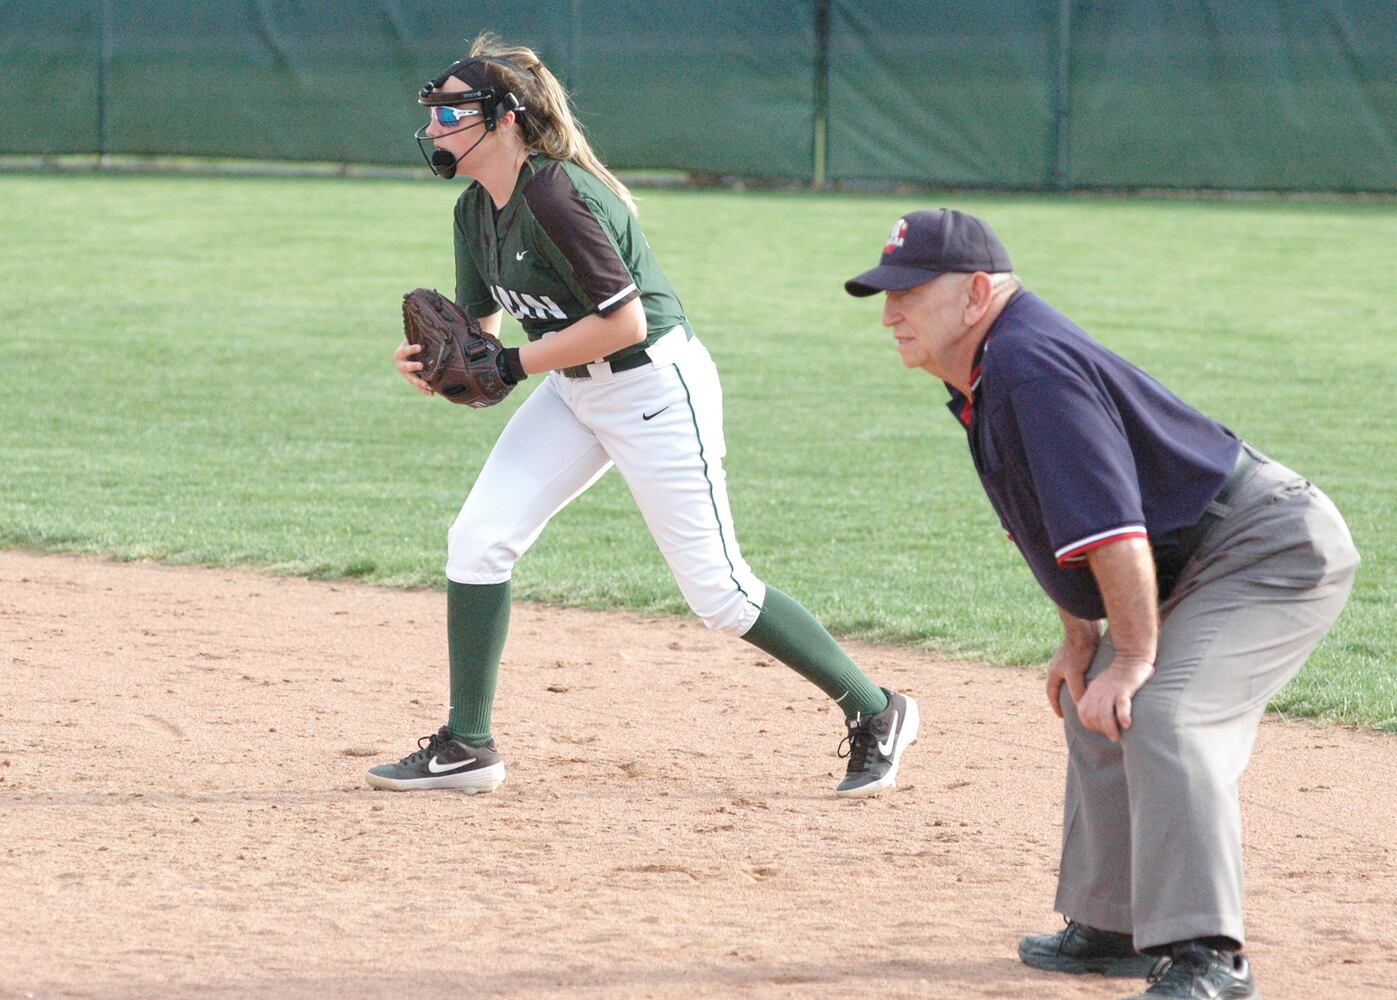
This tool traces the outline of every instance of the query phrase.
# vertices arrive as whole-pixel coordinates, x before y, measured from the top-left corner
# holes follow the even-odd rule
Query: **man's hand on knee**
[[[1101,733],[1114,742],[1119,740],[1121,732],[1130,728],[1132,721],[1132,700],[1134,695],[1154,673],[1153,663],[1137,659],[1127,659],[1118,655],[1107,669],[1089,681],[1082,697],[1076,699],[1078,717],[1087,729]]]

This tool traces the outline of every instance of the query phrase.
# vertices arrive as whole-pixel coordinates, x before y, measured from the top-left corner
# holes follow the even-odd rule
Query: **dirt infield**
[[[401,754],[444,720],[443,596],[221,571],[0,552],[0,997],[745,997],[1120,998],[1136,983],[1038,974],[1015,960],[1017,936],[1058,926],[1051,908],[1064,754],[1059,725],[1045,707],[1038,673],[950,663],[904,649],[854,648],[873,677],[916,695],[925,720],[896,794],[857,803],[833,798],[840,724],[823,695],[746,644],[707,633],[699,623],[519,605],[502,675],[495,730],[511,772],[495,795],[372,792],[361,780],[365,766]],[[1244,788],[1251,949],[1267,999],[1392,997],[1397,991],[1397,739],[1268,719]]]

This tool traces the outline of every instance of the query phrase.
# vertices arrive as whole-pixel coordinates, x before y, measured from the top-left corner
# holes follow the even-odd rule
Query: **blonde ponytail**
[[[554,159],[572,162],[597,177],[621,199],[633,216],[638,213],[634,199],[628,189],[609,171],[592,150],[581,125],[574,117],[567,91],[547,68],[533,50],[527,47],[506,45],[491,32],[480,34],[472,43],[468,57],[488,60],[491,74],[498,77],[501,84],[516,95],[525,109],[521,132],[528,150]]]

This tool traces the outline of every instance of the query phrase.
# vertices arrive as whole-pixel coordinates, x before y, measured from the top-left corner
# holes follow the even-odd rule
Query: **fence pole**
[[[1055,122],[1055,155],[1052,182],[1055,188],[1065,190],[1071,188],[1070,161],[1070,96],[1071,16],[1072,0],[1058,0],[1058,18],[1055,102],[1054,112]]]
[[[98,48],[96,81],[97,85],[96,105],[98,140],[97,158],[99,168],[107,165],[110,148],[108,105],[110,42],[110,0],[99,0],[95,6]]]
[[[815,0],[815,54],[813,164],[812,185],[817,188],[824,188],[827,182],[829,83],[830,0]]]
[[[570,7],[570,18],[566,64],[566,74],[565,85],[569,92],[575,92],[578,85],[578,72],[580,53],[581,20],[582,16],[580,9],[581,0],[572,0]]]

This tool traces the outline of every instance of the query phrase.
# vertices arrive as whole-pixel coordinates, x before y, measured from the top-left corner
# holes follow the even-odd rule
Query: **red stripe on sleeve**
[[[1086,553],[1100,547],[1131,538],[1141,538],[1148,539],[1147,531],[1140,530],[1132,530],[1100,539],[1081,546],[1059,556],[1057,560],[1058,565],[1063,568],[1083,568],[1086,564]]]

